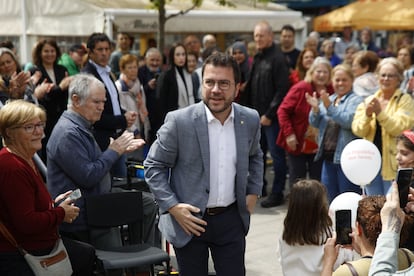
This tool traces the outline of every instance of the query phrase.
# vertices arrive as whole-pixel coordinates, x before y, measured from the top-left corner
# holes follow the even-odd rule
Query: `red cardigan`
[[[315,90],[314,85],[303,80],[292,86],[283,100],[277,111],[280,128],[279,134],[277,138],[276,143],[287,151],[292,154],[298,155],[302,153],[302,149],[306,132],[308,128],[309,124],[308,118],[311,107],[307,102],[305,96],[306,92],[312,95]],[[285,138],[294,133],[298,141],[298,143],[296,151],[292,151],[287,145]],[[328,85],[326,89],[329,94],[333,94],[333,89],[331,85]]]
[[[53,202],[38,171],[35,173],[28,163],[23,159],[9,152],[4,148],[0,150],[0,219],[11,233],[19,244],[26,250],[38,250],[52,248],[58,237],[57,233],[59,224],[64,220],[65,210],[61,207],[53,208]],[[17,251],[0,233],[0,252],[6,252]]]

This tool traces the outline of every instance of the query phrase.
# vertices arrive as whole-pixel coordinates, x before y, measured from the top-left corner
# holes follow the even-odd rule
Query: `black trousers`
[[[203,219],[207,221],[206,231],[199,237],[194,236],[188,244],[181,248],[174,247],[178,263],[180,276],[208,276],[208,259],[210,250],[217,276],[241,276],[245,275],[245,248],[246,244],[245,237],[245,231],[236,205],[220,214],[211,216],[206,214]]]
[[[315,154],[302,154],[298,155],[288,154],[287,156],[289,168],[289,184],[291,188],[295,182],[300,179],[306,179],[308,173],[310,179],[321,180],[322,160],[314,161]]]

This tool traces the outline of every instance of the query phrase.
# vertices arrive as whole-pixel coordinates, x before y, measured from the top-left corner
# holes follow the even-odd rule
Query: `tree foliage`
[[[158,35],[157,33],[158,48],[163,51],[165,43],[165,26],[168,20],[175,17],[183,15],[201,6],[204,0],[189,0],[189,4],[188,8],[181,10],[176,13],[167,15],[166,8],[166,4],[173,0],[151,0],[154,9],[158,10]],[[228,6],[235,7],[235,4],[233,2],[226,0],[216,0],[217,3],[222,6]]]

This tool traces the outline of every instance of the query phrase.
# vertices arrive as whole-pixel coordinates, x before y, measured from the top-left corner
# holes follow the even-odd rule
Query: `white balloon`
[[[329,214],[333,222],[333,226],[335,226],[335,211],[338,210],[351,210],[351,224],[353,228],[355,224],[358,205],[358,203],[362,198],[362,196],[357,193],[353,192],[347,192],[340,194],[334,198],[329,207]]]
[[[342,152],[340,161],[341,167],[346,177],[353,183],[362,187],[370,183],[375,177],[378,173],[381,167],[381,156],[379,151],[377,147],[371,142],[367,140],[363,139],[356,139],[347,144]]]

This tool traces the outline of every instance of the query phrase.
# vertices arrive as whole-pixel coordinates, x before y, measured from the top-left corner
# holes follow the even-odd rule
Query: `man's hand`
[[[154,78],[149,81],[148,82],[148,86],[152,89],[154,90],[156,87],[156,82],[157,82],[156,78]]]
[[[267,115],[262,115],[260,119],[260,122],[262,126],[270,126],[272,122],[273,121],[266,116]]]
[[[246,205],[248,210],[250,214],[253,214],[255,206],[257,201],[258,195],[252,194],[250,194],[246,196]]]
[[[134,151],[142,147],[146,143],[145,140],[144,140],[140,138],[134,138],[129,145],[126,150],[126,153],[129,153]]]
[[[134,139],[134,134],[128,131],[124,131],[124,132],[121,136],[116,139],[110,138],[111,139],[110,144],[108,148],[109,148],[115,151],[120,155],[131,152],[136,150],[145,144],[145,141],[142,139]]]
[[[200,209],[192,205],[183,203],[179,203],[169,209],[169,212],[175,219],[183,229],[188,235],[194,234],[196,236],[200,236],[205,230],[204,226],[206,226],[207,222],[193,215],[192,213],[199,213]]]
[[[391,232],[400,233],[404,221],[405,215],[403,211],[401,210],[399,200],[398,186],[395,180],[392,184],[392,192],[386,195],[386,201],[381,211],[382,232]]]

